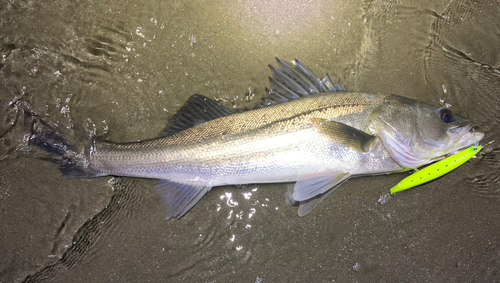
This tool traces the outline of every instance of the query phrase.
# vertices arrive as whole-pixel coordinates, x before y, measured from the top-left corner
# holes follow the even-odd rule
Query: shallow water
[[[155,137],[190,95],[200,93],[233,108],[251,107],[264,96],[270,72],[267,66],[277,56],[288,61],[298,58],[320,77],[327,71],[334,80],[340,77],[347,90],[398,94],[436,105],[448,102],[452,110],[472,119],[486,136],[482,143],[500,139],[500,51],[500,1],[242,1],[57,1],[4,1],[0,5],[0,103],[1,107],[0,145],[0,282],[249,282],[500,281],[500,172],[500,148],[497,141],[486,147],[478,156],[447,176],[379,202],[381,197],[408,173],[352,179],[345,184],[303,219],[296,215],[297,207],[285,205],[286,184],[214,188],[184,218],[165,221],[161,202],[151,180],[100,178],[88,180],[63,178],[56,166],[39,158],[47,156],[27,143],[30,126],[24,124],[23,103],[29,103],[34,111],[56,127],[73,143],[95,134],[116,141],[132,141]]]

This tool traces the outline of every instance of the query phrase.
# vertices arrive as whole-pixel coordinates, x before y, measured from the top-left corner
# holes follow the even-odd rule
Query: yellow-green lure
[[[481,146],[472,146],[454,155],[433,164],[420,170],[415,172],[411,175],[404,179],[390,190],[391,193],[395,193],[401,191],[420,185],[435,179],[444,175],[452,171],[460,166],[477,154],[482,148]]]

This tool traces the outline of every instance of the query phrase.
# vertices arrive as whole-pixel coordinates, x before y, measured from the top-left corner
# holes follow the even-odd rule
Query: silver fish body
[[[272,67],[273,75],[265,107],[236,113],[203,96],[193,95],[173,118],[165,130],[158,138],[139,142],[117,143],[96,139],[83,151],[63,161],[60,168],[65,176],[83,178],[110,175],[160,179],[157,188],[165,203],[167,217],[181,217],[207,192],[214,186],[238,184],[296,182],[293,193],[293,199],[300,202],[299,215],[304,216],[341,184],[353,176],[392,173],[418,167],[441,159],[446,155],[478,142],[485,134],[471,131],[470,121],[448,110],[428,105],[418,101],[395,95],[346,92],[332,83],[328,75],[322,79],[317,78],[297,60],[295,71],[281,60],[277,59],[281,70]]]
[[[370,138],[371,148],[366,150],[353,148],[354,144],[344,144],[335,137],[340,133],[328,125],[329,121],[340,122],[361,131],[366,128],[369,114],[383,101],[384,95],[374,95],[344,92],[340,94],[321,94],[268,107],[231,115],[212,120],[172,136],[134,143],[114,143],[106,141],[96,141],[89,157],[89,169],[97,175],[108,175],[166,179],[176,182],[212,186],[232,184],[293,182],[305,176],[334,171],[349,172],[353,175],[364,174],[376,174],[400,171],[401,166],[392,159],[379,140]]]

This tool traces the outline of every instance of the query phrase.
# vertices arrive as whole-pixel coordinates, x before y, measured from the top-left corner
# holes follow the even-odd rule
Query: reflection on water
[[[270,73],[267,67],[275,55],[288,60],[298,57],[317,74],[329,73],[334,81],[340,77],[349,90],[398,94],[436,105],[449,104],[452,110],[471,118],[486,135],[484,143],[498,139],[500,120],[499,23],[500,4],[495,1],[364,1],[350,4],[344,1],[198,1],[60,2],[35,2],[13,0],[0,7],[0,116],[0,223],[3,228],[0,234],[0,282],[230,282],[433,281],[498,281],[499,241],[499,179],[500,149],[497,141],[485,147],[479,156],[447,176],[389,199],[380,197],[407,174],[351,179],[304,219],[297,216],[297,208],[283,202],[286,184],[214,188],[184,218],[165,221],[161,202],[149,180],[113,179],[76,180],[63,178],[53,164],[39,159],[47,156],[28,144],[30,131],[24,112],[26,103],[72,143],[80,145],[93,134],[117,141],[132,141],[155,137],[190,95],[198,92],[233,108],[253,107],[264,95]]]

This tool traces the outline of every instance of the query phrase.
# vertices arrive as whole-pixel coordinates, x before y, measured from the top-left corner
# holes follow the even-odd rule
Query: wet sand
[[[483,143],[499,139],[500,32],[498,1],[479,1],[474,4],[464,1],[366,1],[362,3],[346,1],[272,1],[264,2],[200,1],[66,2],[40,3],[17,1],[4,4],[0,10],[0,102],[2,106],[0,136],[0,282],[390,282],[487,282],[500,281],[499,165],[500,159],[498,141],[486,147],[478,156],[450,174],[418,188],[400,193],[382,203],[378,200],[409,173],[351,179],[303,218],[297,216],[297,208],[285,203],[286,184],[217,187],[211,190],[184,218],[165,221],[161,198],[155,193],[153,181],[127,178],[66,179],[55,165],[40,158],[48,156],[26,142],[30,127],[25,125],[21,102],[28,102],[34,111],[59,129],[69,141],[77,144],[92,134],[116,141],[134,141],[155,137],[191,94],[199,93],[215,99],[229,108],[251,107],[263,98],[275,55],[287,61],[298,58],[320,77],[328,72],[334,81],[340,78],[347,90],[398,94],[439,106],[443,99],[453,111],[469,117],[486,136]]]

